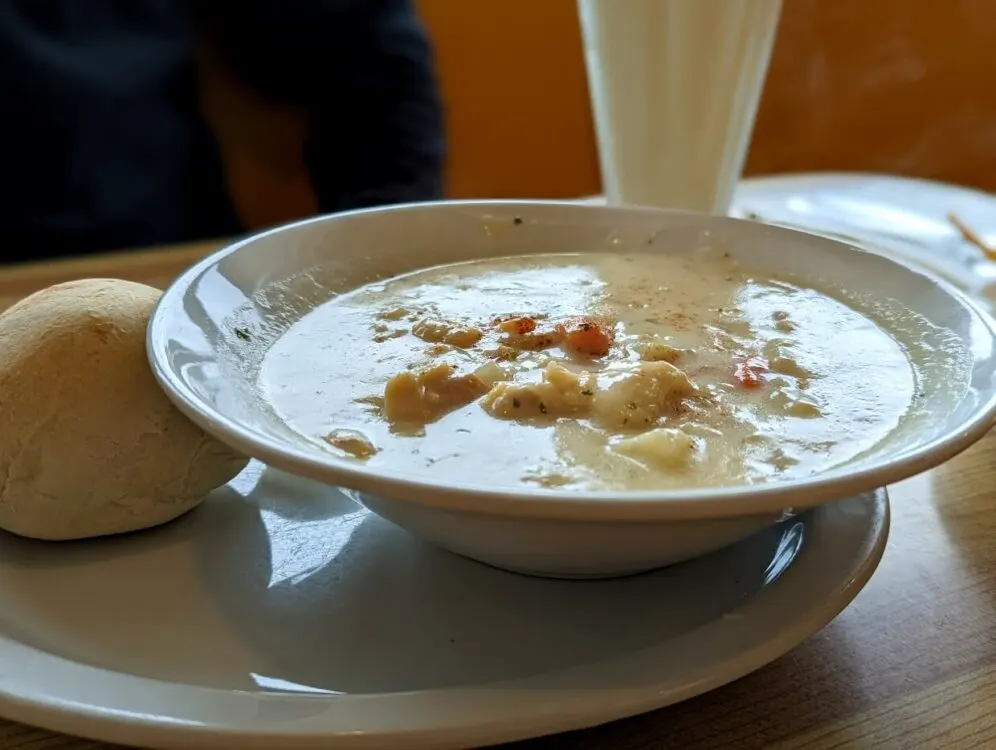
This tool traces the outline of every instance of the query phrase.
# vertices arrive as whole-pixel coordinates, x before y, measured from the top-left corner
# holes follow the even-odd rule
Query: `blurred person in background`
[[[442,113],[436,85],[432,51],[411,0],[0,0],[0,263],[162,244],[235,234],[246,229],[227,181],[223,146],[205,115],[199,64],[205,55],[265,102],[302,111],[304,128],[296,158],[310,190],[314,210],[324,212],[441,197],[444,148]],[[252,134],[252,122],[239,123],[237,114],[229,127]]]

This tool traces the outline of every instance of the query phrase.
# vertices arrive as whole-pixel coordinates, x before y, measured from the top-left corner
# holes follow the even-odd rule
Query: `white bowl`
[[[603,577],[638,572],[697,556],[743,538],[788,513],[861,493],[922,472],[950,458],[981,437],[996,420],[996,336],[992,319],[952,286],[882,257],[827,238],[741,220],[679,212],[559,203],[502,201],[419,204],[319,217],[271,230],[225,248],[189,269],[164,294],[149,325],[148,354],[155,375],[176,406],[209,433],[237,449],[285,471],[350,489],[373,511],[450,550],[502,568],[557,577]],[[829,281],[853,291],[898,299],[932,323],[955,332],[969,354],[971,371],[966,392],[943,398],[929,396],[920,428],[887,441],[889,447],[849,465],[803,479],[742,486],[659,492],[585,492],[538,489],[508,490],[421,479],[335,457],[294,433],[266,406],[256,384],[254,358],[237,339],[232,315],[248,316],[255,328],[281,332],[334,293],[350,290],[372,279],[448,262],[509,255],[590,251],[686,253],[705,244],[720,245],[755,270],[787,272]],[[264,350],[273,340],[253,343]]]

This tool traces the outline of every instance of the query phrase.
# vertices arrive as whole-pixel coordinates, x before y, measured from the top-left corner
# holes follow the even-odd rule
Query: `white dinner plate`
[[[90,542],[48,544],[0,535],[0,713],[6,718],[103,740],[165,748],[450,748],[474,746],[590,726],[674,703],[739,678],[785,653],[837,615],[862,588],[880,559],[888,534],[888,505],[885,490],[817,508],[705,558],[637,577],[595,582],[549,581],[501,572],[432,547],[360,507],[342,493],[254,464],[231,485],[212,494],[204,506],[173,524],[148,532]]]
[[[802,229],[851,242],[857,241],[884,255],[933,272],[955,284],[991,309],[996,303],[996,263],[986,259],[981,250],[965,240],[948,216],[953,213],[991,246],[996,246],[996,196],[966,187],[934,181],[879,174],[826,172],[792,174],[744,179],[735,193],[731,215],[739,217],[754,217],[765,222]]]

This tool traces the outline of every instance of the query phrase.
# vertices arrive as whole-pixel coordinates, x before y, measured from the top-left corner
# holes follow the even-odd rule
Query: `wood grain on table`
[[[729,686],[664,710],[594,729],[516,744],[516,750],[754,750],[839,750],[847,748],[953,748],[957,750],[996,747],[996,433],[990,433],[980,443],[936,470],[891,487],[893,516],[891,538],[880,569],[854,603],[828,627],[773,664]],[[0,308],[48,284],[88,276],[127,278],[161,286],[220,243],[212,243],[0,270]],[[59,735],[0,720],[0,750],[111,750],[109,745]]]

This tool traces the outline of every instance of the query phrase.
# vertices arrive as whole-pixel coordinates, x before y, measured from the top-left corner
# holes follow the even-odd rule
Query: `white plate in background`
[[[801,173],[744,179],[737,190],[731,214],[823,234],[834,238],[860,242],[885,255],[931,271],[947,279],[992,309],[996,301],[996,264],[986,259],[981,251],[963,238],[947,214],[954,213],[988,243],[996,245],[996,196],[969,188],[933,181],[886,175],[859,173]]]

